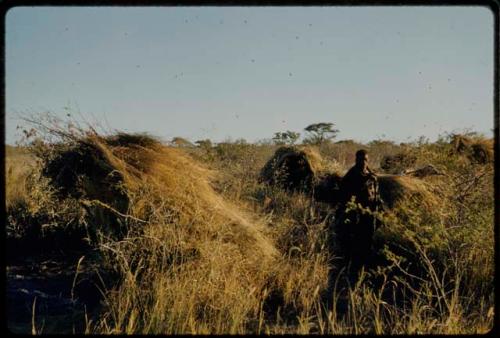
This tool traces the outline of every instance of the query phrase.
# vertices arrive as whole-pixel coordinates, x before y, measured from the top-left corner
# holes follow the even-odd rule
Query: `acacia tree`
[[[300,133],[287,130],[286,132],[276,132],[274,135],[273,140],[275,144],[280,145],[286,145],[284,144],[292,145],[297,141],[300,136]]]
[[[327,123],[321,122],[323,123],[318,123],[312,124],[303,129],[308,133],[307,138],[303,142],[313,144],[319,145],[327,141],[333,140],[336,136],[339,131],[338,129],[334,129],[334,123]]]

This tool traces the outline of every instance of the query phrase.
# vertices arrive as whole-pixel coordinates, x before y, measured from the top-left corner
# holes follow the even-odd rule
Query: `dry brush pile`
[[[45,156],[40,168],[38,186],[43,182],[46,189],[37,196],[29,195],[26,204],[39,204],[40,211],[29,205],[23,212],[31,217],[16,218],[19,208],[10,210],[12,228],[37,224],[46,231],[59,229],[67,235],[71,229],[78,234],[74,241],[86,241],[99,248],[107,264],[119,273],[122,280],[115,289],[108,293],[104,317],[98,324],[100,329],[112,332],[241,332],[249,317],[248,311],[259,311],[259,296],[267,283],[277,257],[276,249],[266,235],[262,220],[246,213],[217,194],[210,185],[211,172],[196,163],[179,150],[163,145],[151,137],[120,134],[107,137],[91,135],[68,140],[64,143],[42,147]],[[47,237],[38,230],[34,236],[38,242]],[[40,218],[52,218],[50,223],[44,222]]]

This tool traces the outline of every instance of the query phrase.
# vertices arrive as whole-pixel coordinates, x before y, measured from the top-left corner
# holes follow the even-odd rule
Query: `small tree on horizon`
[[[324,142],[333,140],[335,138],[339,131],[338,129],[334,129],[334,123],[328,123],[323,122],[311,124],[303,129],[309,133],[307,138],[304,141],[304,143],[319,145],[323,144]]]

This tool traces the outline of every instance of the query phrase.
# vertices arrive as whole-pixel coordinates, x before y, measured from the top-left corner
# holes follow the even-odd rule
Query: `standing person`
[[[376,219],[370,212],[375,212],[380,204],[380,200],[378,192],[378,182],[377,177],[373,171],[368,167],[368,155],[365,149],[356,151],[356,159],[355,164],[346,174],[343,178],[340,184],[340,202],[335,216],[336,232],[342,253],[346,261],[350,262],[351,266],[352,272],[358,271],[362,265],[368,261],[371,255],[372,243],[373,235],[376,228]],[[353,201],[359,206],[353,210],[348,208],[348,202]]]

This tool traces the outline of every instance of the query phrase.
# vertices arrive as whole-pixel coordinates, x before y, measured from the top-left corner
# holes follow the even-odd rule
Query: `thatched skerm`
[[[396,206],[399,202],[409,198],[416,198],[424,205],[431,207],[439,204],[439,202],[432,192],[430,188],[426,182],[418,178],[405,176],[381,174],[377,175],[379,183],[379,188],[380,196],[387,207],[392,208]]]
[[[154,138],[144,135],[117,134],[109,137],[93,136],[80,140],[73,146],[58,153],[53,159],[48,160],[43,171],[46,176],[50,177],[53,185],[57,187],[62,198],[71,197],[77,199],[89,208],[89,212],[93,217],[90,225],[96,227],[110,227],[129,222],[147,225],[160,211],[169,215],[169,220],[158,219],[153,222],[173,222],[193,233],[193,240],[202,233],[212,233],[232,241],[236,250],[241,250],[243,255],[251,255],[257,260],[274,257],[277,252],[273,245],[262,233],[264,224],[256,218],[246,214],[237,207],[217,194],[210,185],[210,181],[214,174],[191,159],[182,149],[166,146]]]
[[[122,188],[123,179],[122,174],[113,167],[106,158],[101,149],[87,142],[81,142],[74,146],[59,153],[54,158],[48,159],[42,170],[42,174],[51,179],[52,186],[56,187],[61,197],[72,197],[78,199],[98,200],[111,206],[121,212],[126,212],[128,205],[128,198],[126,193]]]
[[[493,162],[494,158],[493,147],[493,141],[484,140],[475,143],[471,145],[471,154],[469,158],[472,161],[481,164],[485,164]]]
[[[152,149],[161,145],[159,140],[146,134],[133,134],[119,133],[108,137],[92,136],[78,139],[68,144],[61,144],[59,150],[55,151],[53,156],[46,159],[42,169],[42,174],[50,179],[51,184],[57,189],[57,196],[61,199],[72,198],[79,202],[86,211],[87,232],[93,240],[99,232],[116,237],[122,237],[126,230],[123,225],[130,207],[130,189],[126,186],[125,178],[126,170],[119,166],[116,158],[112,155],[112,151],[121,152],[128,164],[133,165],[142,161],[137,154],[146,149]],[[143,165],[147,165],[146,161]]]
[[[301,190],[310,192],[315,200],[328,203],[335,207],[338,201],[338,194],[343,175],[340,174],[340,170],[333,164],[328,164],[313,148],[291,147],[280,147],[261,171],[261,179],[268,183],[280,186],[290,190]],[[416,171],[414,176],[406,176],[387,174],[378,174],[380,196],[388,208],[393,208],[401,201],[410,198],[416,198],[424,204],[431,206],[436,205],[437,200],[426,182],[419,178],[419,175],[425,176],[431,168],[426,167],[420,171]]]
[[[111,313],[124,306],[126,313],[131,308],[141,308],[148,312],[154,311],[166,313],[172,309],[174,317],[195,313],[209,314],[210,318],[230,315],[229,311],[244,302],[245,309],[259,308],[260,296],[265,286],[276,277],[275,266],[282,266],[280,255],[267,231],[265,220],[250,211],[242,210],[237,203],[227,200],[212,188],[212,181],[216,174],[191,158],[185,149],[165,145],[147,136],[122,134],[106,137],[94,135],[73,138],[57,147],[50,147],[45,165],[43,171],[50,181],[59,191],[58,195],[47,194],[52,204],[63,206],[70,203],[80,213],[67,215],[78,222],[77,227],[88,231],[75,240],[89,239],[92,255],[86,250],[81,253],[86,257],[95,256],[99,265],[116,273],[117,279],[113,281],[113,292],[106,293],[107,313]],[[192,308],[183,313],[186,295]],[[144,324],[151,317],[147,314],[137,320]],[[61,225],[59,232],[67,242],[66,232]],[[162,301],[160,305],[154,300],[160,297]],[[127,278],[133,273],[133,279]]]
[[[458,153],[462,154],[466,152],[470,147],[473,142],[471,138],[467,136],[458,134],[453,134],[455,135],[452,135],[450,143],[452,144],[454,150]]]
[[[385,173],[390,174],[399,174],[410,168],[415,164],[417,159],[416,156],[408,153],[403,152],[393,155],[387,155],[383,157],[380,163],[380,167]]]
[[[334,205],[339,202],[339,195],[340,183],[342,179],[341,175],[337,173],[329,173],[320,177],[314,187],[314,191],[313,196],[316,201],[327,203]]]
[[[52,186],[56,187],[60,196],[92,201],[99,201],[121,213],[126,213],[129,206],[129,198],[124,185],[123,171],[118,170],[110,159],[108,149],[126,149],[122,155],[128,155],[127,160],[131,165],[139,158],[132,153],[145,149],[157,147],[161,144],[159,140],[147,134],[136,134],[118,133],[118,134],[106,137],[90,137],[86,139],[81,139],[73,145],[60,150],[54,157],[46,159],[41,174],[51,179]]]
[[[436,204],[437,200],[429,188],[428,183],[420,179],[426,175],[418,176],[406,176],[386,174],[378,174],[379,188],[380,196],[385,206],[390,209],[394,208],[399,202],[409,198],[416,198],[424,204],[431,206]],[[335,207],[338,202],[340,184],[342,180],[342,176],[335,173],[322,176],[314,188],[314,196],[315,200],[328,203]],[[418,171],[417,175],[422,172]]]
[[[260,180],[271,185],[276,185],[288,190],[299,191],[312,192],[315,185],[318,184],[323,176],[334,171],[322,158],[316,149],[312,147],[296,146],[285,146],[277,149],[275,153],[261,170]]]
[[[459,154],[466,155],[467,157],[472,163],[485,164],[493,162],[494,157],[493,148],[493,139],[486,139],[479,137],[474,138],[463,135],[456,134],[452,136],[450,143],[452,146],[454,152]]]

